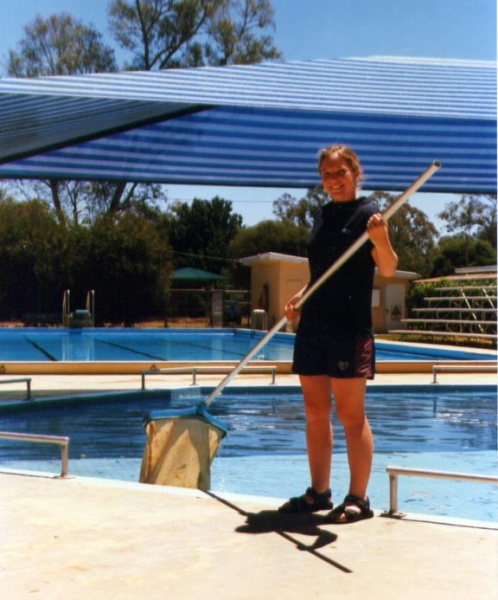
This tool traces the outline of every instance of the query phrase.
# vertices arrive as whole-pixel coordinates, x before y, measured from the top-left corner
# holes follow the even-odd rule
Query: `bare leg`
[[[373,450],[373,436],[364,409],[366,386],[366,379],[359,378],[347,379],[332,378],[332,387],[337,415],[343,426],[346,440],[350,473],[350,479],[349,494],[365,499],[372,466]]]
[[[332,455],[333,436],[330,419],[331,411],[331,390],[329,376],[300,376],[300,381],[303,393],[306,418],[306,436],[308,459],[312,486],[316,492],[322,493],[330,488],[330,475]]]

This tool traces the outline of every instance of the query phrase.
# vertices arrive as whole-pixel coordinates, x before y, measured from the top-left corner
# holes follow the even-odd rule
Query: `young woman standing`
[[[332,199],[322,207],[315,220],[309,245],[310,284],[314,283],[366,230],[370,239],[328,280],[315,291],[298,311],[295,306],[307,288],[297,293],[285,306],[286,316],[290,321],[300,316],[295,343],[293,369],[299,376],[303,394],[306,419],[306,439],[311,485],[302,496],[292,498],[281,507],[279,511],[297,513],[330,510],[327,520],[336,523],[350,523],[373,516],[367,494],[373,454],[373,438],[365,412],[366,381],[374,376],[375,359],[371,311],[371,299],[375,266],[380,274],[388,277],[395,274],[398,258],[390,243],[387,224],[371,201],[357,194],[362,172],[357,156],[348,146],[335,145],[319,151],[318,168],[324,189]],[[344,428],[350,472],[349,490],[343,502],[333,510],[330,487],[333,435],[331,420],[333,395],[337,417]]]

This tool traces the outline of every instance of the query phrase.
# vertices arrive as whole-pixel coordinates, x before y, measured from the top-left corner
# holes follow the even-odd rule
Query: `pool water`
[[[126,362],[131,361],[240,361],[266,333],[259,331],[228,329],[84,329],[0,328],[0,362],[11,361],[23,362],[38,361],[89,361],[93,362],[112,361]],[[388,343],[379,341],[376,345],[377,361],[438,360],[496,360],[496,355],[462,350],[425,347]],[[253,360],[291,361],[294,343],[294,334],[276,333]]]
[[[388,477],[385,472],[386,464],[400,466],[493,475],[497,473],[496,389],[491,386],[440,386],[403,387],[377,386],[369,388],[367,395],[368,416],[374,433],[376,447],[370,491],[374,508],[388,509]],[[227,424],[229,433],[222,443],[212,466],[212,490],[285,498],[300,493],[309,485],[304,433],[304,416],[301,396],[297,387],[268,389],[264,388],[228,389],[210,405],[209,412]],[[90,476],[137,481],[146,437],[142,427],[142,418],[152,409],[193,407],[210,392],[206,389],[149,391],[92,396],[82,399],[26,402],[0,411],[0,430],[70,436],[70,473]],[[410,477],[399,479],[399,509],[404,511],[489,521],[498,520],[498,491],[494,485]],[[56,472],[60,461],[60,451],[55,447],[0,440],[0,464],[5,467],[31,469],[50,465]],[[347,491],[348,475],[345,443],[341,427],[335,427],[333,481],[336,503]]]

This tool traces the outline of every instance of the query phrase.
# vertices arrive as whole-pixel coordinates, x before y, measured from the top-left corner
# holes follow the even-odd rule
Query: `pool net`
[[[151,420],[144,425],[147,436],[143,455],[140,474],[140,482],[152,484],[209,490],[210,486],[210,467],[225,432],[215,425],[196,418],[184,418],[175,418]]]

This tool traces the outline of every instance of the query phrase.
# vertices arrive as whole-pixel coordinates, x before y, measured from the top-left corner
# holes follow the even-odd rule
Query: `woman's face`
[[[359,172],[354,172],[346,161],[336,154],[329,157],[327,156],[323,158],[319,168],[321,178],[324,189],[331,197],[335,202],[346,202],[356,199],[357,181],[359,176]]]

